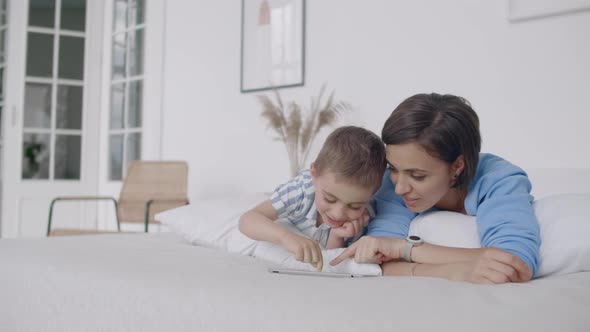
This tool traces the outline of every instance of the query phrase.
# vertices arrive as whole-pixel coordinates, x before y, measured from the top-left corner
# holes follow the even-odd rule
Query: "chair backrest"
[[[128,173],[124,180],[120,194],[119,201],[124,202],[145,202],[152,199],[175,200],[173,199],[183,200],[187,198],[188,166],[186,162],[182,161],[148,161],[138,160],[132,162],[128,169]]]
[[[186,162],[182,161],[133,161],[129,167],[127,175],[124,179],[118,203],[117,215],[119,222],[144,223],[146,233],[149,223],[157,223],[153,217],[159,212],[174,208],[188,203],[187,191],[188,173],[188,166]],[[153,203],[148,204],[149,200]]]

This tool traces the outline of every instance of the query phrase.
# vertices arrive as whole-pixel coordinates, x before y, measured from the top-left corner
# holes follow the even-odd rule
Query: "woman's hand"
[[[318,242],[302,236],[289,232],[281,238],[281,246],[292,253],[297,261],[309,263],[319,271],[321,271],[323,267],[323,256]]]
[[[449,264],[449,280],[464,281],[483,284],[498,284],[512,282],[523,282],[532,279],[532,273],[527,264],[516,256],[500,249],[490,247],[484,249],[481,255],[474,260]]]
[[[338,256],[329,263],[333,266],[337,265],[347,258],[353,258],[356,263],[372,263],[381,264],[390,260],[397,259],[400,257],[400,250],[403,245],[403,239],[382,237],[363,236],[346,249]]]

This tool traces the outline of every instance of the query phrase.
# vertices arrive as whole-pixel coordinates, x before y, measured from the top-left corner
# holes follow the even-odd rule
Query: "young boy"
[[[315,161],[311,164],[310,169],[301,171],[299,175],[288,182],[277,187],[269,199],[243,214],[240,218],[240,232],[255,240],[272,242],[281,246],[292,253],[298,261],[310,263],[320,271],[323,266],[321,248],[329,249],[344,247],[347,240],[361,235],[368,222],[370,209],[369,204],[373,195],[380,187],[386,165],[384,144],[376,134],[360,127],[346,126],[337,129],[328,136]],[[299,235],[275,222],[280,219],[289,222],[306,237]]]

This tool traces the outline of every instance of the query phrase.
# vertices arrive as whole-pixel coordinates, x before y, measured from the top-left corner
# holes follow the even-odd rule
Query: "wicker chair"
[[[129,167],[127,175],[124,180],[118,202],[114,197],[98,196],[81,196],[59,197],[54,198],[50,205],[47,232],[47,236],[93,234],[114,232],[101,230],[59,229],[52,229],[52,220],[54,205],[60,201],[87,201],[108,200],[112,201],[116,214],[117,232],[120,232],[120,223],[144,223],[144,229],[147,233],[150,224],[159,224],[154,220],[154,215],[160,212],[184,205],[189,203],[187,196],[188,164],[182,161],[133,161]]]

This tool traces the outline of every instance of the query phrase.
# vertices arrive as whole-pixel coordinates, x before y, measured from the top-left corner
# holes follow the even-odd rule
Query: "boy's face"
[[[317,210],[322,222],[331,227],[340,227],[345,223],[360,218],[365,210],[371,199],[374,192],[370,189],[357,186],[337,178],[332,172],[328,170],[318,175],[312,164],[312,179],[316,191],[315,200]]]

